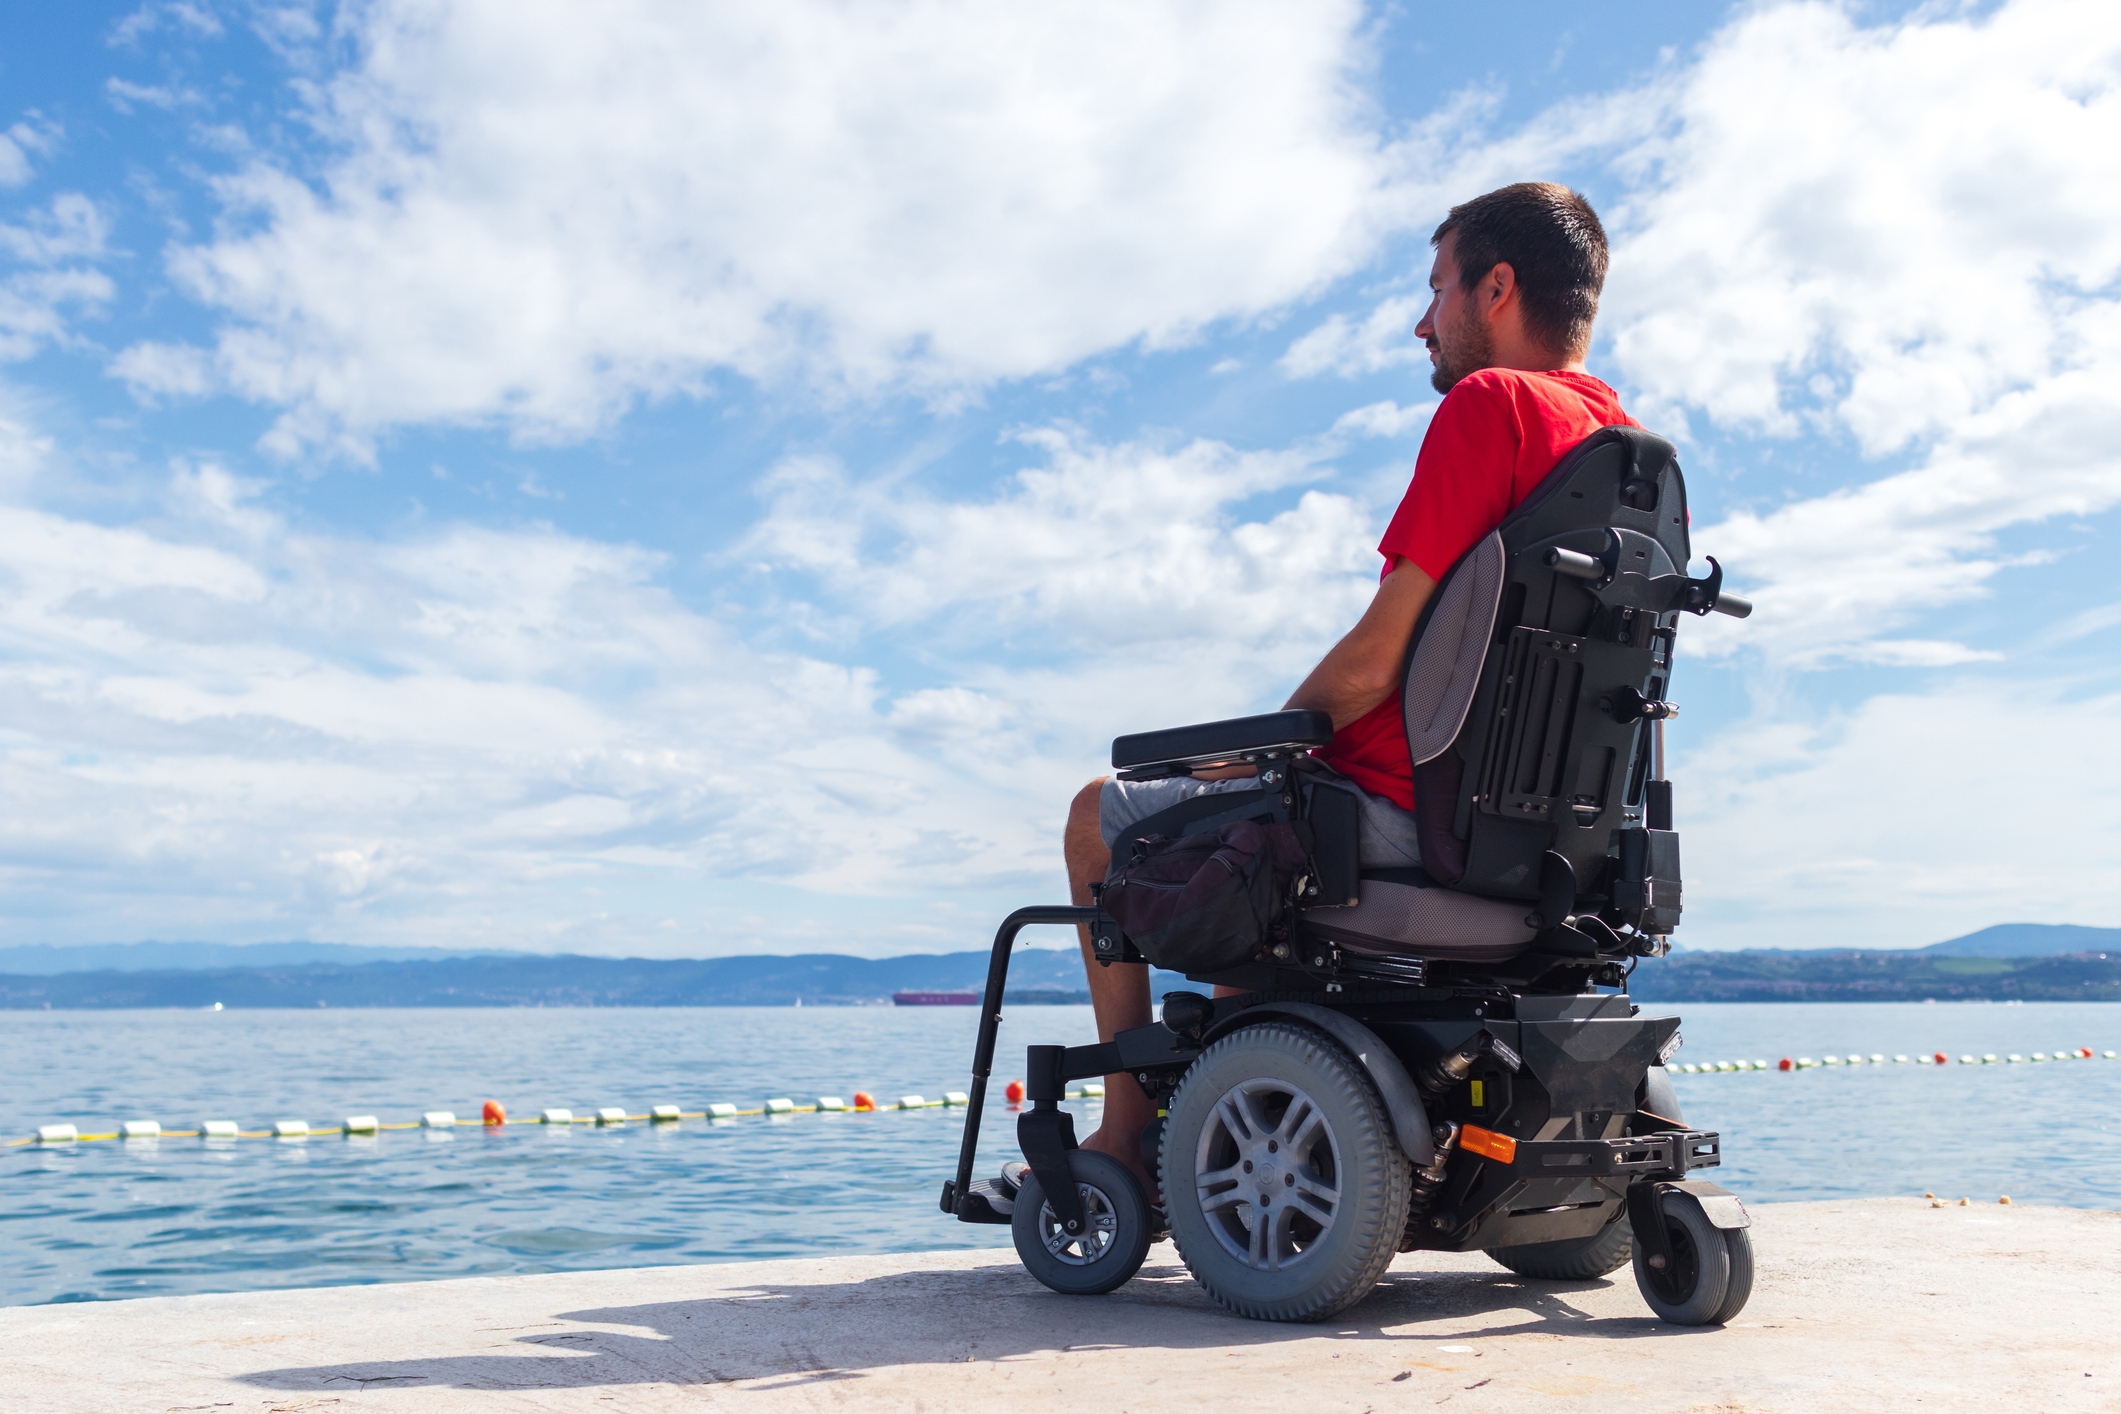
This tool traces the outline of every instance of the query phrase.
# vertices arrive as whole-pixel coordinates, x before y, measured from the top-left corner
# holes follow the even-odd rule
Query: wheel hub
[[[1043,1203],[1039,1216],[1039,1233],[1047,1251],[1060,1261],[1072,1266],[1088,1266],[1095,1263],[1112,1248],[1117,1232],[1117,1215],[1111,1202],[1103,1190],[1093,1185],[1078,1183],[1078,1190],[1087,1222],[1082,1233],[1069,1233],[1048,1203]]]
[[[1331,1231],[1339,1210],[1341,1165],[1333,1128],[1310,1096],[1285,1082],[1263,1077],[1239,1083],[1220,1097],[1197,1149],[1195,1183],[1200,1205],[1217,1240],[1229,1253],[1257,1270],[1281,1270],[1299,1261]]]

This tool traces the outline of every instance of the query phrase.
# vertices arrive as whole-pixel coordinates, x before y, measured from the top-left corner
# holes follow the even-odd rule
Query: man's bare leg
[[[1152,1022],[1147,966],[1136,964],[1099,965],[1095,959],[1089,929],[1079,925],[1080,940],[1100,1043],[1110,1041],[1117,1032]],[[1097,1130],[1080,1141],[1081,1147],[1112,1156],[1126,1165],[1144,1184],[1153,1201],[1158,1196],[1140,1156],[1141,1133],[1155,1115],[1154,1107],[1130,1073],[1106,1075],[1103,1117]],[[1072,802],[1063,841],[1072,903],[1083,907],[1091,904],[1090,885],[1105,879],[1111,855],[1103,840],[1098,820],[1102,777],[1086,786]]]

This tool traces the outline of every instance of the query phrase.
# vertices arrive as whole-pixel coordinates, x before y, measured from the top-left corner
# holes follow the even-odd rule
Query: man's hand
[[[1407,558],[1399,557],[1392,571],[1383,579],[1372,602],[1357,625],[1333,647],[1285,703],[1286,708],[1326,711],[1337,732],[1374,709],[1396,688],[1415,625],[1437,582]]]

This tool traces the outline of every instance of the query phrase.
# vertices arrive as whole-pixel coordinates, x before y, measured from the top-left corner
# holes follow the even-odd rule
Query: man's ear
[[[1513,266],[1506,262],[1497,262],[1483,278],[1475,292],[1478,306],[1483,314],[1491,318],[1514,299],[1518,290]]]

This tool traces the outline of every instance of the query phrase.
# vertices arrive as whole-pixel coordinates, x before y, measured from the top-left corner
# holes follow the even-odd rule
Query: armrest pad
[[[1123,770],[1157,765],[1205,763],[1233,759],[1245,753],[1276,749],[1325,747],[1334,738],[1330,715],[1311,710],[1293,710],[1124,736],[1113,740],[1112,767]]]

